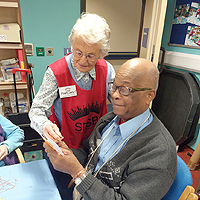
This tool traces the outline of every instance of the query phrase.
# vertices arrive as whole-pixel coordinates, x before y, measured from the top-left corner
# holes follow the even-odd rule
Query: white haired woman
[[[76,22],[71,31],[69,37],[72,53],[68,54],[64,57],[49,65],[44,76],[43,82],[33,102],[29,115],[31,122],[31,126],[41,134],[45,133],[49,137],[54,140],[62,140],[71,148],[78,148],[82,146],[83,140],[87,139],[92,132],[96,123],[100,117],[107,113],[106,99],[110,98],[108,87],[108,83],[112,81],[115,76],[115,72],[111,64],[105,60],[103,58],[107,55],[110,48],[110,29],[105,19],[96,14],[84,13]],[[55,170],[52,168],[55,180],[60,180],[56,182],[63,199],[70,199],[70,197],[62,194],[61,190],[66,189],[67,185],[66,179],[64,180],[64,175],[59,172],[59,175],[55,175]],[[59,186],[63,178],[63,185]]]

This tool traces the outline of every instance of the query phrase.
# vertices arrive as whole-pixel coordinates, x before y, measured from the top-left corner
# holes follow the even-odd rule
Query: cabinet
[[[22,52],[22,56],[24,64],[24,68],[28,68],[27,60],[25,52],[24,43],[23,33],[21,17],[20,2],[20,0],[0,0],[0,24],[5,24],[16,23],[19,25],[20,31],[19,30],[20,38],[20,42],[12,42],[1,40],[0,41],[0,60],[3,60],[13,58],[17,58],[17,52],[20,51]],[[4,81],[0,82],[0,97],[3,97],[5,92],[6,93],[14,92],[14,86],[13,82],[2,82]],[[17,81],[17,91],[24,94],[24,95],[27,99],[29,106],[30,99],[28,86],[27,82]],[[1,70],[0,71],[0,77],[2,77],[3,76]],[[1,32],[0,35],[1,37]]]

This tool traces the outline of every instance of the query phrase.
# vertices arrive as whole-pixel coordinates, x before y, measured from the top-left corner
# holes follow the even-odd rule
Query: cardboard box
[[[20,33],[20,26],[16,23],[9,23],[7,24],[0,24],[0,42],[21,42]]]

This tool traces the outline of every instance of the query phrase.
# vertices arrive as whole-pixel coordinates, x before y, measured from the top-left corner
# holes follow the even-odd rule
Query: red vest
[[[77,148],[81,147],[83,141],[89,137],[93,130],[95,125],[101,116],[107,113],[106,98],[106,91],[107,69],[107,65],[105,60],[98,60],[95,66],[96,74],[96,80],[93,79],[92,84],[90,90],[85,90],[79,87],[73,79],[69,71],[65,57],[63,57],[50,65],[51,68],[55,76],[57,81],[58,87],[63,87],[68,86],[75,85],[77,93],[77,96],[69,97],[65,98],[61,98],[62,118],[62,123],[61,132],[64,138],[65,143],[71,148]],[[52,115],[50,118],[51,121],[55,123],[55,122],[59,125],[53,109],[52,110]]]

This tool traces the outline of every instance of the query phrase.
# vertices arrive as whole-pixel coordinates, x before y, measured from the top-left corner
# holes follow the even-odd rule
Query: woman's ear
[[[103,59],[104,57],[108,55],[109,54],[104,53],[106,54],[101,55],[99,58],[99,59]]]

